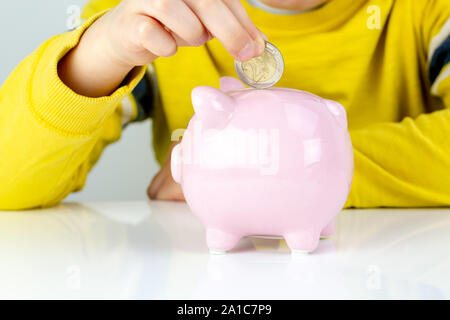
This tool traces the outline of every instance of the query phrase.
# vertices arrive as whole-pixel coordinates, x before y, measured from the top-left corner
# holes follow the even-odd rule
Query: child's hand
[[[168,155],[163,166],[159,172],[152,180],[147,190],[147,193],[150,199],[155,200],[180,201],[185,201],[185,199],[180,185],[174,181],[171,172],[171,154],[173,148],[178,142],[173,144],[168,153]]]
[[[106,40],[105,49],[109,50],[113,58],[131,67],[148,64],[157,57],[166,57],[175,54],[178,46],[198,46],[202,45],[213,37],[217,37],[224,46],[236,59],[247,60],[261,54],[264,49],[264,40],[261,33],[253,24],[238,0],[125,0],[100,19],[106,33]]]
[[[111,94],[122,82],[132,68],[148,64],[158,57],[165,57],[175,54],[179,46],[200,46],[213,37],[217,38],[237,60],[247,60],[263,53],[265,44],[262,34],[251,21],[239,0],[123,0],[120,4],[99,19],[85,31],[77,47],[71,50],[59,63],[58,71],[62,81],[74,91],[85,96],[98,97]]]

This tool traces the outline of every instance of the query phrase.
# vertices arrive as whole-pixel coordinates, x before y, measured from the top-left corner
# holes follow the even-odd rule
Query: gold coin
[[[235,68],[238,76],[242,82],[251,87],[261,89],[267,88],[272,86],[280,80],[284,70],[284,61],[280,51],[272,44],[266,41],[266,46],[262,55],[244,62],[235,61]]]
[[[248,61],[242,63],[242,69],[248,78],[255,82],[266,82],[270,80],[274,75],[276,71],[276,67],[277,65],[275,59],[269,52],[265,50],[261,56],[254,58]]]

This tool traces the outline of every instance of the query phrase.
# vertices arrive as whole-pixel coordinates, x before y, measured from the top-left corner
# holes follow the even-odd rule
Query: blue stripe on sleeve
[[[432,85],[436,79],[441,71],[444,67],[446,65],[450,62],[450,36],[448,36],[444,42],[437,48],[433,55],[430,63],[429,72],[429,80]]]
[[[153,107],[154,96],[153,89],[151,85],[151,81],[147,75],[145,75],[132,92],[132,94],[136,102],[137,108],[137,117],[132,121],[140,121],[145,119],[151,116],[152,111]]]

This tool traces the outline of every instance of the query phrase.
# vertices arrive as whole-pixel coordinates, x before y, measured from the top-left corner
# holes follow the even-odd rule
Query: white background
[[[69,200],[137,200],[146,198],[145,190],[151,178],[159,170],[154,158],[151,146],[151,135],[150,120],[142,123],[129,125],[123,132],[121,140],[106,149],[97,165],[93,169],[89,176],[84,190],[69,196]],[[0,84],[4,82],[16,65],[39,46],[42,42],[56,34],[65,32],[67,28],[67,23],[69,16],[67,12],[68,7],[72,5],[82,6],[88,0],[24,0],[20,1],[2,0],[0,4],[0,19],[2,26],[0,30],[1,47],[0,54]]]

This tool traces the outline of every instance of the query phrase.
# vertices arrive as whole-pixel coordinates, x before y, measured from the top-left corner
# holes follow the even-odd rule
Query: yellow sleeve
[[[91,98],[78,95],[65,85],[59,78],[57,72],[57,65],[61,58],[71,49],[76,46],[85,29],[90,26],[99,15],[90,18],[79,28],[71,32],[56,36],[44,43],[15,69],[0,89],[0,209],[7,210],[49,206],[59,202],[69,193],[82,187],[88,172],[99,156],[104,146],[120,137],[121,121],[119,104],[136,86],[145,73],[145,68],[135,68],[122,86],[108,97]]]
[[[429,84],[431,94],[441,100],[443,106],[442,110],[427,114],[423,114],[415,119],[407,118],[398,123],[387,123],[375,124],[366,128],[352,131],[351,135],[354,149],[355,171],[352,189],[346,207],[401,207],[450,206],[450,44],[450,8],[447,0],[426,1],[426,7],[422,14],[423,19],[419,27],[423,41],[423,50],[428,56],[428,79],[423,80]]]

